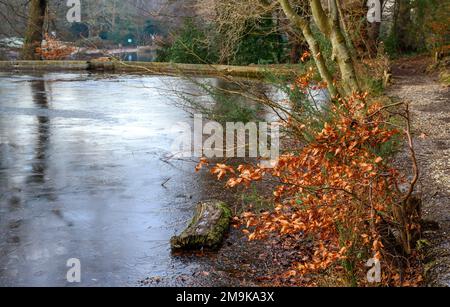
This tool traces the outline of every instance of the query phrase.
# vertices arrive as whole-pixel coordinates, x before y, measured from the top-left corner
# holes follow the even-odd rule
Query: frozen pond
[[[192,115],[180,108],[184,100],[175,94],[195,93],[197,100],[214,108],[220,104],[209,95],[202,94],[197,86],[182,78],[96,74],[50,73],[38,75],[16,75],[0,72],[0,286],[66,286],[67,260],[74,258],[81,260],[82,286],[133,286],[150,275],[168,278],[198,270],[200,265],[196,260],[183,261],[170,255],[169,238],[184,228],[191,217],[196,202],[210,198],[211,176],[194,174],[195,161],[166,160],[172,155],[171,147],[180,132],[178,122],[192,123]],[[262,91],[281,100],[286,97],[261,86]],[[216,79],[207,79],[221,87],[231,86]],[[275,115],[263,110],[262,115],[270,121]]]
[[[76,74],[13,75],[2,73],[0,80],[0,286],[66,286],[67,260],[76,257],[82,262],[82,286],[117,286],[136,285],[137,281],[148,276],[167,276],[188,272],[196,263],[182,263],[171,257],[168,240],[177,231],[181,230],[191,216],[195,202],[204,198],[202,177],[193,172],[195,164],[173,161],[169,165],[165,159],[177,131],[171,128],[179,121],[190,121],[188,114],[173,105],[173,98],[160,88],[186,88],[190,86],[185,80],[168,77],[141,77]]]

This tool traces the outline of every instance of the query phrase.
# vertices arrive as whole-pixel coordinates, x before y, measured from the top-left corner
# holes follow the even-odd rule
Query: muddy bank
[[[242,231],[241,225],[233,223],[219,250],[215,251],[176,252],[172,254],[176,260],[187,265],[194,263],[199,264],[193,272],[176,274],[168,276],[156,275],[151,275],[139,281],[138,285],[144,287],[164,287],[168,286],[187,287],[253,287],[296,286],[299,280],[276,279],[277,276],[289,270],[293,261],[298,260],[303,248],[308,247],[306,242],[282,239],[276,236],[264,240],[250,241]],[[231,207],[232,212],[236,215],[250,208],[253,210],[268,209],[269,203],[262,204],[261,201],[271,202],[272,192],[275,187],[274,183],[260,182],[248,190],[240,189],[225,189],[223,181],[218,181],[205,170],[198,175],[202,178],[209,178],[208,184],[202,186],[212,198],[225,200]],[[294,248],[291,244],[297,244]]]
[[[432,286],[450,286],[450,88],[439,83],[439,78],[437,74],[427,74],[426,70],[431,63],[430,59],[423,57],[401,59],[393,64],[393,84],[388,90],[388,95],[395,100],[402,100],[410,103],[412,114],[412,123],[415,145],[420,171],[420,178],[418,189],[423,201],[423,219],[435,222],[439,225],[439,229],[426,229],[423,233],[426,245],[425,274],[427,285]]]

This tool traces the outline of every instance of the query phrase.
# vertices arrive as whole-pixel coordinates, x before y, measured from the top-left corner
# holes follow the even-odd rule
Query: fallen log
[[[169,63],[147,62],[127,62],[117,61],[105,57],[87,61],[0,61],[0,71],[25,71],[70,71],[74,70],[78,71],[82,70],[89,71],[93,71],[135,74],[144,75],[165,75],[180,76],[187,75],[191,76],[232,77],[263,79],[269,75],[284,76],[294,76],[306,68],[301,65],[268,65],[246,66],[211,65],[203,64],[183,64]]]
[[[218,249],[222,242],[224,236],[229,228],[232,215],[231,211],[227,205],[223,202],[217,201],[206,201],[198,204],[193,218],[188,227],[178,236],[172,237],[170,241],[171,247],[173,251],[182,250],[192,250],[204,248],[209,249]]]

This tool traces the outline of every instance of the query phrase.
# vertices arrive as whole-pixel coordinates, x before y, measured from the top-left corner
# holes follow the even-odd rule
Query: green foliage
[[[253,184],[252,189],[247,189],[243,191],[241,197],[243,206],[239,208],[241,209],[239,213],[243,213],[251,209],[257,212],[261,212],[275,209],[274,208],[274,203],[269,199],[261,195],[260,190],[259,192]]]
[[[166,40],[160,40],[155,43],[158,45],[158,49],[156,51],[156,56],[155,61],[158,62],[169,62],[171,61],[170,56],[171,58],[171,43]]]
[[[341,264],[345,271],[345,282],[347,286],[352,287],[357,287],[357,276],[356,271],[357,261],[361,259],[361,254],[366,254],[364,250],[357,251],[354,247],[351,247],[348,253],[348,258],[341,260]],[[358,234],[355,234],[352,229],[349,229],[342,224],[337,221],[336,226],[339,233],[339,241],[340,247],[344,247],[348,241],[357,239]],[[365,259],[369,258],[367,254]]]
[[[184,101],[184,106],[191,110],[193,110],[197,113],[201,113],[206,118],[224,124],[227,122],[238,122],[247,123],[251,121],[259,121],[259,115],[262,109],[261,104],[253,104],[241,95],[239,94],[232,94],[228,91],[239,91],[234,83],[222,82],[218,85],[214,85],[207,81],[199,81],[194,79],[190,79],[190,82],[201,90],[212,99],[213,104],[205,103],[203,100],[199,100],[198,97],[187,94],[180,93],[179,97]]]
[[[411,11],[409,18],[402,16],[397,16],[397,21],[391,31],[382,38],[387,52],[392,57],[396,57],[401,54],[413,54],[428,51],[432,51],[447,44],[450,40],[450,30],[448,26],[450,19],[448,12],[450,5],[450,1],[426,0],[414,0],[409,4]]]
[[[360,77],[360,81],[362,85],[363,84],[365,89],[374,97],[376,97],[382,95],[385,89],[383,84],[383,80],[378,78],[373,77],[369,75],[364,75]]]
[[[221,94],[215,94],[217,107],[214,111],[213,117],[216,121],[221,122],[240,122],[247,123],[253,120],[257,117],[257,113],[258,109],[256,107],[252,107],[248,106],[239,99],[220,95]]]
[[[109,32],[107,31],[102,31],[99,33],[99,37],[103,40],[108,40],[109,36]]]
[[[143,27],[138,27],[133,20],[118,17],[115,22],[115,26],[113,29],[108,27],[103,27],[103,30],[99,33],[99,37],[104,40],[117,44],[121,44],[125,46],[133,46],[142,44],[146,44],[149,42],[148,38],[152,35],[158,34],[162,34],[163,32],[158,22],[151,19],[147,19]],[[84,29],[77,25],[76,28],[71,31],[76,33]],[[89,35],[83,35],[83,37],[87,37]],[[129,41],[131,38],[131,42]]]
[[[395,32],[393,31],[391,31],[388,35],[383,38],[383,41],[385,48],[386,53],[392,58],[396,58],[398,55],[398,51],[399,49],[397,36]]]
[[[174,35],[174,39],[171,44],[167,43],[163,44],[158,52],[157,61],[163,62],[188,63],[198,64],[205,63],[219,63],[220,41],[224,38],[211,26],[205,27],[201,27],[191,19],[187,19],[181,29]],[[246,33],[241,39],[236,47],[233,55],[229,61],[229,64],[236,65],[263,64],[276,64],[283,61],[283,43],[280,35],[275,29],[272,18],[265,18],[259,21],[249,22],[246,29]]]
[[[374,154],[384,158],[391,158],[403,148],[399,147],[403,144],[402,141],[401,135],[394,135],[391,139],[384,143],[375,147],[370,147],[370,151],[374,153]],[[395,122],[398,120],[392,119],[391,118],[390,122]]]
[[[416,242],[417,246],[416,247],[418,251],[419,249],[419,251],[424,249],[425,248],[429,247],[431,244],[428,240],[424,239],[421,239]]]
[[[296,84],[295,80],[291,80],[287,77],[280,77],[272,75],[267,77],[267,81],[278,91],[284,94],[292,104],[290,115],[300,122],[307,123],[310,129],[316,131],[323,129],[323,125],[329,114],[327,111],[327,106],[323,105],[319,105],[313,100],[308,98],[308,96],[304,89],[301,89],[297,86],[291,86],[291,84]],[[302,131],[301,138],[307,141],[311,141],[312,137],[307,130]],[[313,63],[309,63],[308,65],[313,65]]]
[[[258,104],[254,105],[250,104],[245,98],[240,95],[235,95],[227,93],[227,89],[223,87],[218,87],[207,84],[202,84],[203,89],[212,97],[215,102],[215,107],[207,112],[209,118],[218,122],[224,123],[227,122],[238,122],[249,123],[247,122],[258,120],[258,113],[261,109],[261,105]]]
[[[195,64],[214,63],[218,61],[218,53],[215,48],[208,38],[207,31],[201,28],[191,19],[187,19],[177,35],[176,34],[175,39],[172,44],[166,44],[158,54],[157,61],[168,61],[176,63],[190,63]]]
[[[405,36],[394,31],[389,33],[386,37],[382,39],[384,43],[386,52],[389,57],[393,59],[397,58],[403,55],[409,55],[413,56],[423,52],[427,50],[425,45],[423,42],[419,44],[411,39],[411,37],[419,37],[414,34],[412,30],[407,36],[409,37],[407,46],[404,42],[406,39],[402,36]]]
[[[137,45],[137,41],[136,36],[137,38],[138,31],[135,25],[132,20],[121,18],[117,18],[116,23],[114,29],[106,30],[102,31],[101,35],[102,39],[106,39],[116,44],[121,44],[125,46],[132,45]],[[127,41],[131,38],[131,42]]]
[[[272,16],[248,23],[246,33],[242,38],[236,48],[236,51],[231,63],[235,65],[264,64],[277,64],[282,61],[283,43],[280,34],[276,31]]]

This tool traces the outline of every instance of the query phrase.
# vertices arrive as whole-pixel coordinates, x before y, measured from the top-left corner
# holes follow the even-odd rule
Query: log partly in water
[[[187,228],[178,236],[174,236],[170,241],[172,250],[189,250],[205,248],[210,249],[218,249],[222,242],[224,236],[229,228],[232,215],[231,211],[225,203],[218,201],[209,201],[205,202],[202,202],[197,205],[195,215]]]

